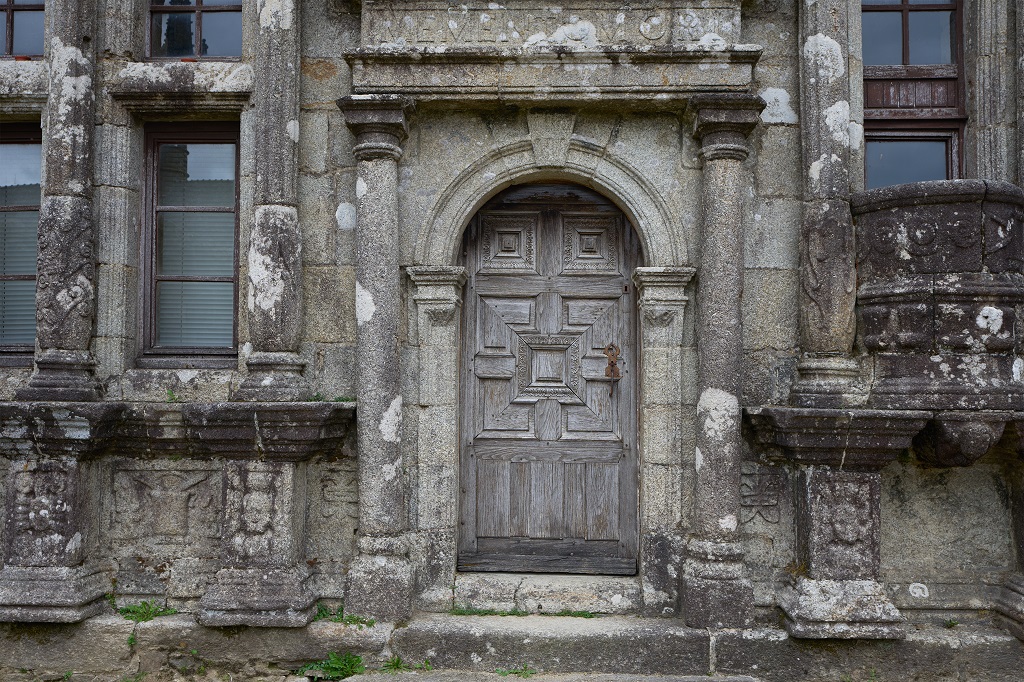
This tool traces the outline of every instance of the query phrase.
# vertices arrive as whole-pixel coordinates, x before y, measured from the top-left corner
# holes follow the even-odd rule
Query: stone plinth
[[[889,599],[878,579],[880,566],[880,470],[910,445],[913,437],[923,429],[931,413],[860,410],[841,410],[763,407],[747,411],[761,445],[780,449],[782,459],[799,466],[795,495],[797,518],[797,562],[793,584],[783,589],[778,598],[791,636],[800,638],[877,639],[902,639],[902,616]]]

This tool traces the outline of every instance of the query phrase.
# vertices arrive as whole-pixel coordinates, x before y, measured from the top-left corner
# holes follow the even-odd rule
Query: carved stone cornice
[[[780,407],[759,407],[746,409],[746,416],[755,428],[757,443],[780,448],[783,459],[798,464],[832,466],[850,470],[872,471],[882,468],[910,446],[914,437],[923,430],[932,414],[926,411],[912,411],[853,409],[847,410]]]
[[[355,136],[356,140],[353,150],[358,161],[385,158],[400,159],[403,153],[402,145],[408,134],[407,113],[412,109],[412,102],[406,98],[394,95],[372,94],[374,95],[350,95],[336,101],[345,116],[346,124]]]

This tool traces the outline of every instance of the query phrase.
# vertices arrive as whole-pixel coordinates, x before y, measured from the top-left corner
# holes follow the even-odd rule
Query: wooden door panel
[[[463,392],[463,516],[459,560],[461,570],[635,573],[637,530],[635,437],[623,438],[635,430],[633,327],[635,302],[629,285],[638,247],[629,225],[613,205],[589,191],[569,186],[549,186],[532,190],[515,187],[491,201],[477,217],[467,232],[466,259],[469,276],[465,306]],[[607,345],[618,346],[620,377],[608,377]]]

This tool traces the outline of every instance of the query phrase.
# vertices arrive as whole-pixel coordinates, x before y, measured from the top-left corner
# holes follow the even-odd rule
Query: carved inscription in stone
[[[780,499],[783,483],[783,479],[780,473],[745,463],[743,469],[740,492],[741,520],[744,523],[752,522],[758,517],[771,524],[779,524],[781,516]]]
[[[111,533],[116,545],[138,551],[147,551],[159,553],[163,550],[176,551],[180,547],[188,547],[192,554],[213,552],[220,533],[220,477],[214,469],[186,470],[140,466],[119,469],[115,475],[114,498],[115,502]]]
[[[489,47],[500,49],[557,46],[584,49],[621,45],[653,47],[700,41],[715,46],[740,40],[739,2],[735,7],[707,7],[707,3],[694,3],[677,0],[661,3],[562,4],[520,0],[503,4],[481,2],[460,4],[444,2],[381,2],[363,2],[363,44],[368,47],[404,47],[429,48],[449,45]]]

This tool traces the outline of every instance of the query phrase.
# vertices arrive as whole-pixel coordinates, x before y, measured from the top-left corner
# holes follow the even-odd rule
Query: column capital
[[[701,155],[705,158],[735,158],[741,160],[746,158],[748,152],[746,139],[759,122],[760,113],[767,104],[760,96],[742,93],[722,93],[718,94],[700,94],[690,98],[685,115],[693,122],[693,135],[702,145]]]
[[[337,104],[344,114],[347,126],[356,137],[356,143],[353,150],[358,161],[390,157],[396,160],[400,158],[403,151],[401,146],[408,134],[407,113],[412,109],[412,102],[406,98],[394,95],[350,95],[337,100]]]

